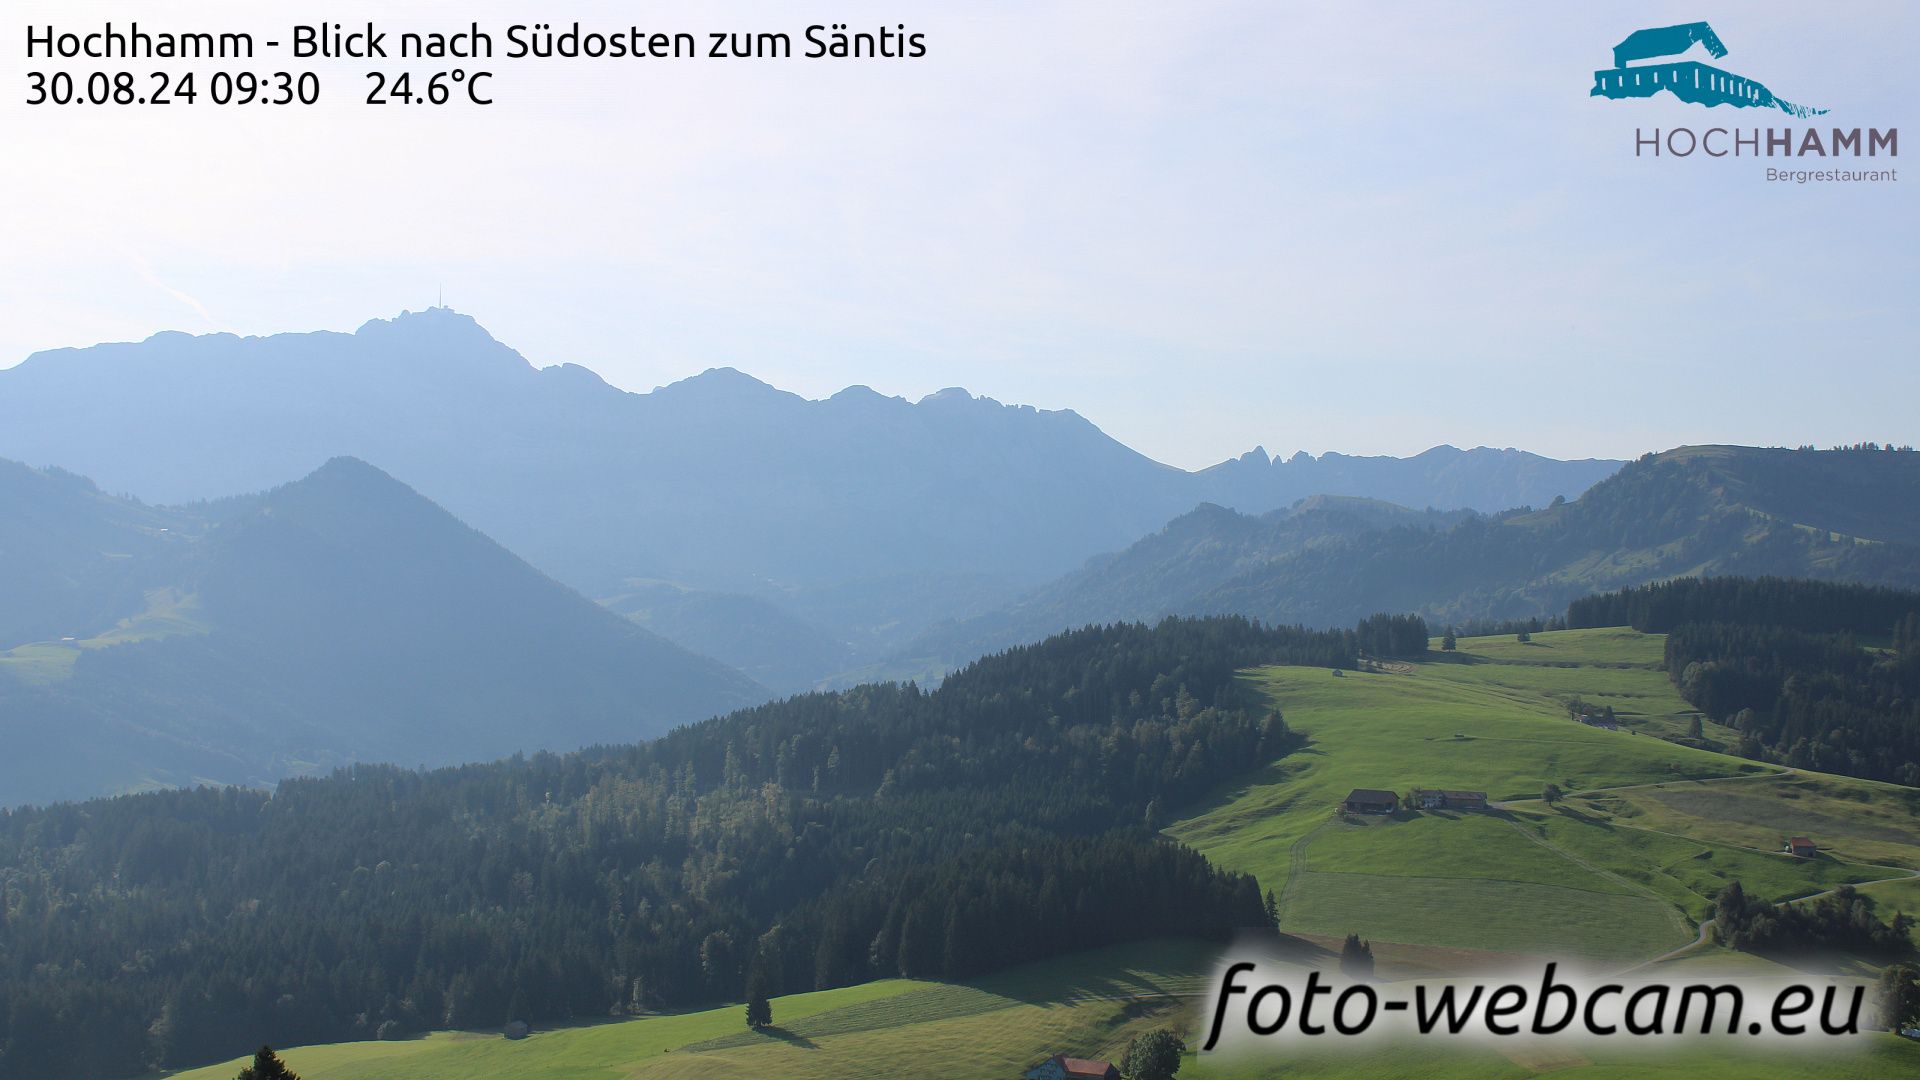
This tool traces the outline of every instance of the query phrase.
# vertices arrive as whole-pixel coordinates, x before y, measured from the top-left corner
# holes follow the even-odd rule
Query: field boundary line
[[[1310,841],[1319,833],[1334,823],[1330,818],[1323,821],[1297,839],[1290,847],[1288,877],[1276,901],[1276,929],[1284,924],[1291,906],[1295,901],[1306,871],[1306,848]]]
[[[1694,924],[1677,905],[1648,886],[1606,869],[1554,843],[1549,839],[1533,832],[1517,821],[1508,821],[1513,828],[1530,841],[1604,880],[1610,881],[1659,904],[1671,924],[1683,935],[1694,929]]]

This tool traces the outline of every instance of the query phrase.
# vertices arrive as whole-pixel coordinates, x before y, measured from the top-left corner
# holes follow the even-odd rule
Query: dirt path
[[[1749,773],[1693,779],[1668,780],[1610,787],[1584,789],[1570,794],[1579,797],[1588,797],[1594,795],[1659,787],[1670,787],[1680,784],[1701,784],[1737,781],[1757,782],[1777,780],[1799,775],[1799,770],[1789,767],[1772,772],[1760,773]]]
[[[1697,938],[1693,941],[1662,954],[1620,971],[1617,975],[1625,975],[1678,957],[1703,947],[1708,940],[1715,920],[1709,917],[1700,923]]]
[[[1715,919],[1709,918],[1702,921],[1695,941],[1650,959],[1618,973],[1623,975],[1676,958],[1701,948],[1708,941]],[[1850,884],[1856,888],[1890,882],[1920,878],[1920,870],[1909,870],[1901,875]],[[1836,893],[1841,886],[1836,887],[1796,899],[1783,902],[1795,904],[1810,902]]]

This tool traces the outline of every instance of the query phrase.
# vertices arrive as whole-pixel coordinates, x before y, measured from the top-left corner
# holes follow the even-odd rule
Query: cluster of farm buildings
[[[1341,808],[1345,813],[1364,814],[1389,814],[1403,808],[1413,810],[1487,810],[1488,796],[1484,791],[1415,788],[1403,798],[1396,792],[1378,789],[1355,788],[1342,802]]]

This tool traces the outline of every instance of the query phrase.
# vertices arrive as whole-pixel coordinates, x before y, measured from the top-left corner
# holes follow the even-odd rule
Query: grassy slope
[[[778,1029],[762,1036],[746,1032],[740,1007],[536,1033],[524,1041],[508,1041],[496,1035],[445,1033],[410,1041],[336,1044],[289,1050],[283,1056],[306,1080],[373,1080],[403,1073],[412,1080],[596,1080],[631,1076],[752,1075],[791,1077],[844,1077],[904,1068],[916,1055],[932,1053],[955,1075],[1017,1074],[1052,1047],[1082,1047],[1089,1053],[1121,1047],[1134,1028],[1166,1017],[1203,985],[1216,951],[1200,943],[1174,941],[1115,947],[1006,972],[962,986],[895,980],[775,999],[773,1010]],[[231,1080],[242,1061],[176,1074],[183,1080]]]
[[[1192,942],[1156,942],[1109,949],[1011,971],[973,984],[954,986],[895,980],[774,1000],[778,1031],[758,1035],[744,1031],[739,1007],[536,1033],[520,1042],[482,1034],[441,1034],[409,1041],[353,1043],[288,1050],[283,1057],[308,1080],[371,1080],[403,1075],[412,1080],[650,1080],[674,1077],[775,1077],[818,1080],[926,1074],[929,1061],[947,1076],[1012,1077],[1052,1051],[1115,1057],[1131,1035],[1158,1026],[1181,1025],[1194,1032],[1204,1022],[1194,993],[1203,987],[1215,950]],[[1286,1075],[1341,1080],[1413,1075],[1434,1080],[1529,1077],[1544,1071],[1581,1080],[1676,1077],[1747,1080],[1754,1076],[1879,1080],[1912,1075],[1920,1065],[1920,1046],[1878,1036],[1845,1060],[1780,1057],[1776,1052],[1712,1050],[1651,1059],[1622,1052],[1574,1054],[1535,1047],[1457,1047],[1381,1046],[1361,1052],[1285,1053]],[[1190,1058],[1180,1074],[1187,1080],[1240,1080],[1271,1075],[1270,1062]],[[176,1080],[231,1080],[241,1060],[177,1075]]]
[[[1866,862],[1920,865],[1920,847],[1904,852],[1892,836],[1920,837],[1902,789],[1831,777],[1808,778],[1631,732],[1683,731],[1691,712],[1659,669],[1661,638],[1612,629],[1542,633],[1525,645],[1510,637],[1463,640],[1459,655],[1395,672],[1346,675],[1294,667],[1251,674],[1311,745],[1168,830],[1224,865],[1252,872],[1281,895],[1283,928],[1332,937],[1353,932],[1394,942],[1568,956],[1606,962],[1650,957],[1688,941],[1712,894],[1736,877],[1761,896],[1788,898],[1897,873]],[[1508,807],[1485,814],[1427,814],[1348,821],[1332,811],[1353,786],[1405,790],[1417,786],[1483,789]],[[1778,856],[1782,810],[1777,795],[1809,784],[1819,789],[1796,796],[1807,822],[1835,857],[1806,863]],[[1607,733],[1568,721],[1564,704],[1574,697],[1614,707],[1627,730]],[[1745,826],[1719,828],[1715,801],[1758,798]],[[1639,828],[1652,811],[1684,798],[1699,816],[1683,822],[1669,809],[1657,833]],[[1549,780],[1567,791],[1592,793],[1549,810],[1536,795]]]
[[[0,651],[0,675],[11,675],[33,685],[49,685],[69,679],[82,649],[99,648],[178,635],[204,633],[208,628],[200,616],[198,598],[173,588],[155,588],[146,593],[146,610],[118,621],[116,625],[93,636],[69,640],[26,643]]]
[[[1796,773],[1718,784],[1671,783],[1623,791],[1596,793],[1591,799],[1573,800],[1576,808],[1595,817],[1690,837],[1707,837],[1769,851],[1777,850],[1786,834],[1803,834],[1815,840],[1826,858],[1898,866],[1920,866],[1920,791],[1829,775]]]
[[[1911,878],[1906,880],[1885,882],[1865,887],[1861,890],[1873,898],[1884,912],[1903,911],[1920,919],[1920,878]]]

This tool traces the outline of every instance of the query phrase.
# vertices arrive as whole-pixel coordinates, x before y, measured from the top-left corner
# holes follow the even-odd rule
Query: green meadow
[[[1920,878],[1909,878],[1902,880],[1886,881],[1865,886],[1860,890],[1873,899],[1883,915],[1896,911],[1905,912],[1920,922]]]
[[[1824,858],[1899,867],[1920,866],[1920,791],[1847,777],[1791,772],[1739,781],[1708,784],[1666,783],[1614,792],[1598,792],[1573,803],[1594,816],[1645,829],[1689,837],[1714,839],[1771,852],[1779,850],[1785,836],[1801,834],[1817,841]]]
[[[403,1041],[349,1043],[284,1050],[284,1059],[307,1080],[658,1080],[666,1078],[763,1077],[823,1080],[920,1074],[1011,1079],[1053,1052],[1117,1058],[1130,1036],[1158,1027],[1176,1027],[1197,1042],[1206,1022],[1201,996],[1217,949],[1199,942],[1163,941],[1112,948],[1005,972],[973,983],[947,985],[898,980],[774,999],[774,1030],[747,1032],[739,1006],[544,1031],[513,1042],[497,1034],[443,1033]],[[1190,1054],[1180,1073],[1183,1080],[1244,1080],[1282,1074],[1319,1080],[1527,1078],[1545,1073],[1587,1080],[1806,1078],[1894,1079],[1920,1070],[1920,1045],[1876,1035],[1839,1059],[1744,1049],[1687,1050],[1677,1055],[1577,1052],[1541,1045],[1431,1047],[1402,1044],[1234,1059]],[[239,1060],[175,1075],[177,1080],[232,1080],[244,1061]]]
[[[1693,714],[1659,668],[1665,640],[1623,628],[1461,640],[1458,653],[1385,671],[1336,675],[1316,669],[1270,667],[1247,676],[1309,741],[1307,747],[1230,790],[1167,830],[1222,865],[1254,873],[1279,896],[1282,929],[1325,938],[1351,933],[1400,944],[1557,956],[1599,964],[1649,959],[1691,941],[1713,895],[1734,879],[1759,896],[1782,900],[1815,894],[1839,884],[1888,878],[1920,861],[1920,793],[1846,778],[1808,776],[1666,741],[1659,733],[1683,734]],[[1481,789],[1500,804],[1488,812],[1434,812],[1348,817],[1336,812],[1343,795],[1356,786],[1405,792],[1414,787]],[[1606,732],[1568,719],[1573,699],[1613,707],[1623,730]],[[1814,835],[1827,851],[1817,860],[1796,860],[1779,853],[1786,834]],[[1540,797],[1549,782],[1570,795],[1550,808]]]
[[[336,1044],[287,1050],[283,1056],[306,1080],[381,1080],[401,1074],[412,1080],[611,1080],[627,1077],[732,1076],[830,1078],[924,1071],[929,1061],[954,1076],[1015,1076],[1051,1052],[1116,1053],[1137,1030],[1185,1022],[1188,1006],[1204,988],[1217,948],[1197,942],[1173,941],[1120,946],[1008,971],[964,985],[895,980],[774,999],[774,1028],[762,1034],[746,1030],[740,1006],[537,1032],[523,1040],[506,1040],[497,1034],[441,1033],[414,1040]],[[237,1061],[175,1075],[185,1080],[231,1080],[243,1062]]]
[[[70,676],[81,651],[172,636],[205,633],[207,628],[199,614],[200,604],[198,597],[170,588],[157,588],[147,591],[145,611],[121,620],[105,632],[84,638],[28,643],[0,650],[0,675],[9,675],[33,685],[50,685],[64,681]]]
[[[48,685],[60,682],[68,678],[79,655],[80,647],[77,642],[35,642],[0,651],[0,674],[8,675],[32,685]]]

